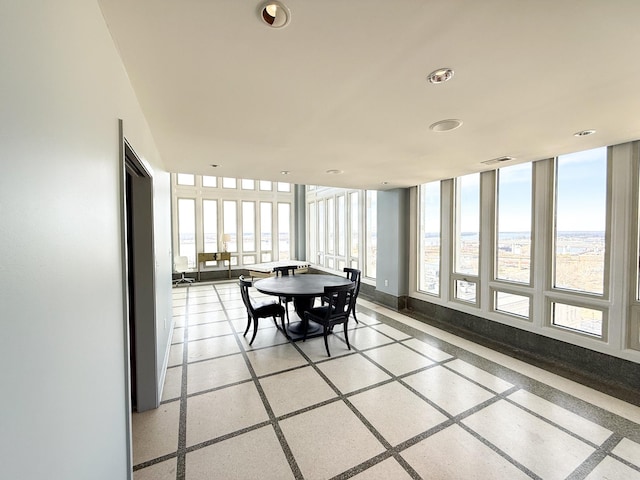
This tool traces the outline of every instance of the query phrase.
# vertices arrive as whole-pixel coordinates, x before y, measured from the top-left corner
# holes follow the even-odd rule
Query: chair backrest
[[[356,284],[356,294],[359,289],[361,278],[361,271],[357,269],[353,268],[346,267],[342,270],[347,274],[346,277],[348,278]]]
[[[174,268],[176,272],[180,273],[185,272],[189,270],[188,261],[188,257],[186,256],[178,256],[174,258]]]
[[[353,295],[355,300],[358,296],[360,288],[361,280],[361,271],[357,269],[353,268],[346,267],[342,270],[348,275],[345,276],[355,283],[355,289]]]
[[[254,308],[249,295],[249,288],[252,286],[253,282],[245,279],[243,275],[239,275],[239,283],[242,299],[245,306],[250,313],[253,314]]]
[[[324,288],[324,296],[328,299],[327,318],[330,319],[342,317],[348,317],[352,308],[355,296],[353,294],[355,290],[355,284],[348,284],[350,285],[336,286],[328,286]]]
[[[274,267],[273,272],[274,272],[276,276],[283,276],[294,275],[295,273],[296,267],[294,266],[277,266],[279,267]]]

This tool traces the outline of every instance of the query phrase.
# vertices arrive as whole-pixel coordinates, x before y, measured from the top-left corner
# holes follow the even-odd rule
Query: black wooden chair
[[[284,276],[295,275],[296,266],[280,266],[278,267],[274,267],[273,271],[275,274],[275,276]],[[289,324],[289,313],[288,304],[293,301],[293,297],[284,296],[280,296],[279,298],[281,306],[283,303],[284,305],[287,321]]]
[[[353,293],[353,304],[351,312],[356,323],[360,323],[356,317],[356,309],[355,307],[357,298],[359,293],[361,280],[361,271],[357,269],[353,268],[346,267],[342,270],[348,275],[345,276],[355,283],[355,289]]]
[[[346,277],[355,283],[355,289],[353,293],[353,306],[351,312],[356,323],[360,323],[356,317],[356,302],[358,295],[360,287],[361,279],[361,271],[353,268],[345,267],[342,271],[346,273]],[[328,298],[324,296],[320,299],[323,305],[328,302]]]
[[[332,331],[335,325],[343,324],[345,340],[348,348],[350,351],[350,346],[348,338],[347,326],[351,310],[355,303],[355,299],[354,292],[356,287],[355,284],[340,286],[328,286],[324,288],[324,297],[327,301],[326,305],[313,308],[305,312],[305,319],[313,321],[323,326],[323,334],[325,346],[328,356],[331,357],[328,345],[328,336]],[[306,331],[303,340],[306,341]]]
[[[252,281],[246,280],[241,274],[239,281],[242,299],[247,310],[247,326],[243,335],[246,336],[252,323],[254,327],[252,338],[248,345],[252,345],[257,333],[259,319],[262,318],[272,317],[277,327],[277,322],[276,317],[281,318],[282,331],[286,333],[284,321],[285,314],[282,306],[274,300],[270,300],[259,302],[252,299],[249,294],[249,289],[252,285]]]

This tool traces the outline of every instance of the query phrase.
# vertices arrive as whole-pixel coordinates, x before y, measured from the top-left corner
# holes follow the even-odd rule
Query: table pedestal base
[[[317,323],[311,322],[298,321],[296,322],[291,322],[286,328],[286,332],[292,341],[296,341],[304,339],[305,326],[307,331],[307,338],[311,338],[322,334],[322,328]]]

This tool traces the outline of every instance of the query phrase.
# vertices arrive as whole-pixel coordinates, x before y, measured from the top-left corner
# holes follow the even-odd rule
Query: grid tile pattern
[[[253,347],[242,335],[247,323],[236,281],[174,287],[174,329],[161,405],[157,410],[133,414],[134,480],[266,479],[406,479],[433,478],[640,479],[640,425],[463,348],[469,344],[444,341],[415,328],[398,313],[358,305],[358,323],[349,322],[350,352],[343,340],[341,327],[330,339],[331,358],[327,358],[322,337],[292,344],[270,320],[262,319]]]

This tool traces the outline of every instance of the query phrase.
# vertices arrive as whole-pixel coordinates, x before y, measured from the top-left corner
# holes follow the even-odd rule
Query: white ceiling
[[[292,14],[290,24],[282,29],[270,29],[259,20],[260,0],[98,0],[166,166],[169,171],[372,189],[404,187],[492,168],[480,162],[503,156],[515,157],[513,164],[640,138],[640,0],[285,0]],[[455,69],[453,80],[435,86],[425,81],[428,74],[441,66]],[[464,124],[454,131],[435,133],[427,128],[435,121],[460,118]],[[577,139],[574,132],[594,128],[598,133]],[[342,175],[327,175],[329,169],[344,170]]]

